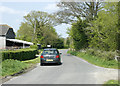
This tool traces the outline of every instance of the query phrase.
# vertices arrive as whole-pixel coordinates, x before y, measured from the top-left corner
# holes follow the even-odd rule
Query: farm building
[[[9,26],[5,24],[6,25],[0,25],[0,49],[3,49],[16,48],[14,47],[19,48],[25,48],[31,46],[29,45],[33,45],[33,43],[21,40],[15,39],[15,33],[12,27]]]

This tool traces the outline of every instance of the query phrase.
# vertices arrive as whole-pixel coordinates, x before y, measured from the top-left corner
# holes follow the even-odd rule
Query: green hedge
[[[12,50],[8,51],[3,51],[2,54],[2,61],[7,59],[11,59],[23,61],[25,60],[34,59],[36,54],[39,52],[35,49],[18,49],[20,50],[16,50],[10,51]]]

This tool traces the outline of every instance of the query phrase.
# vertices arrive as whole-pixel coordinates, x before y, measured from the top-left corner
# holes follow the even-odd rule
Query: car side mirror
[[[60,55],[62,54],[61,52]]]

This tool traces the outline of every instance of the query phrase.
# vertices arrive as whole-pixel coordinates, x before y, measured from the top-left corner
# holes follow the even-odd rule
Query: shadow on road
[[[47,63],[43,65],[40,66],[58,66],[62,65],[62,63],[58,64],[54,63]]]

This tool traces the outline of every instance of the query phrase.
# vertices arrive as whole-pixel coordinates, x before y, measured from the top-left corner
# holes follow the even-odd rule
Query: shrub
[[[2,73],[1,71],[2,74],[0,74],[1,75],[3,76],[12,75],[21,71],[27,68],[28,66],[29,68],[29,65],[25,63],[21,62],[17,60],[9,59],[5,60],[2,62],[2,70],[1,68]]]
[[[31,45],[30,48],[38,49],[38,46],[36,45]]]
[[[120,86],[120,82],[117,80],[110,80],[106,82],[105,82],[103,86],[109,86],[107,85],[112,86]]]
[[[2,54],[2,61],[7,59],[11,59],[23,61],[25,60],[34,59],[36,54],[39,52],[35,49],[18,49],[20,50],[16,50],[10,51],[12,50],[8,51],[3,51]]]
[[[78,52],[76,51],[68,51],[68,53],[69,53],[76,56],[78,55]]]
[[[111,51],[104,51],[93,49],[86,49],[86,53],[90,54],[91,55],[98,56],[96,57],[102,58],[108,60],[113,60],[115,56],[116,55],[118,54],[114,51],[115,52]]]
[[[93,55],[95,55],[95,52],[94,51],[96,50],[92,49],[86,49],[86,53]]]

